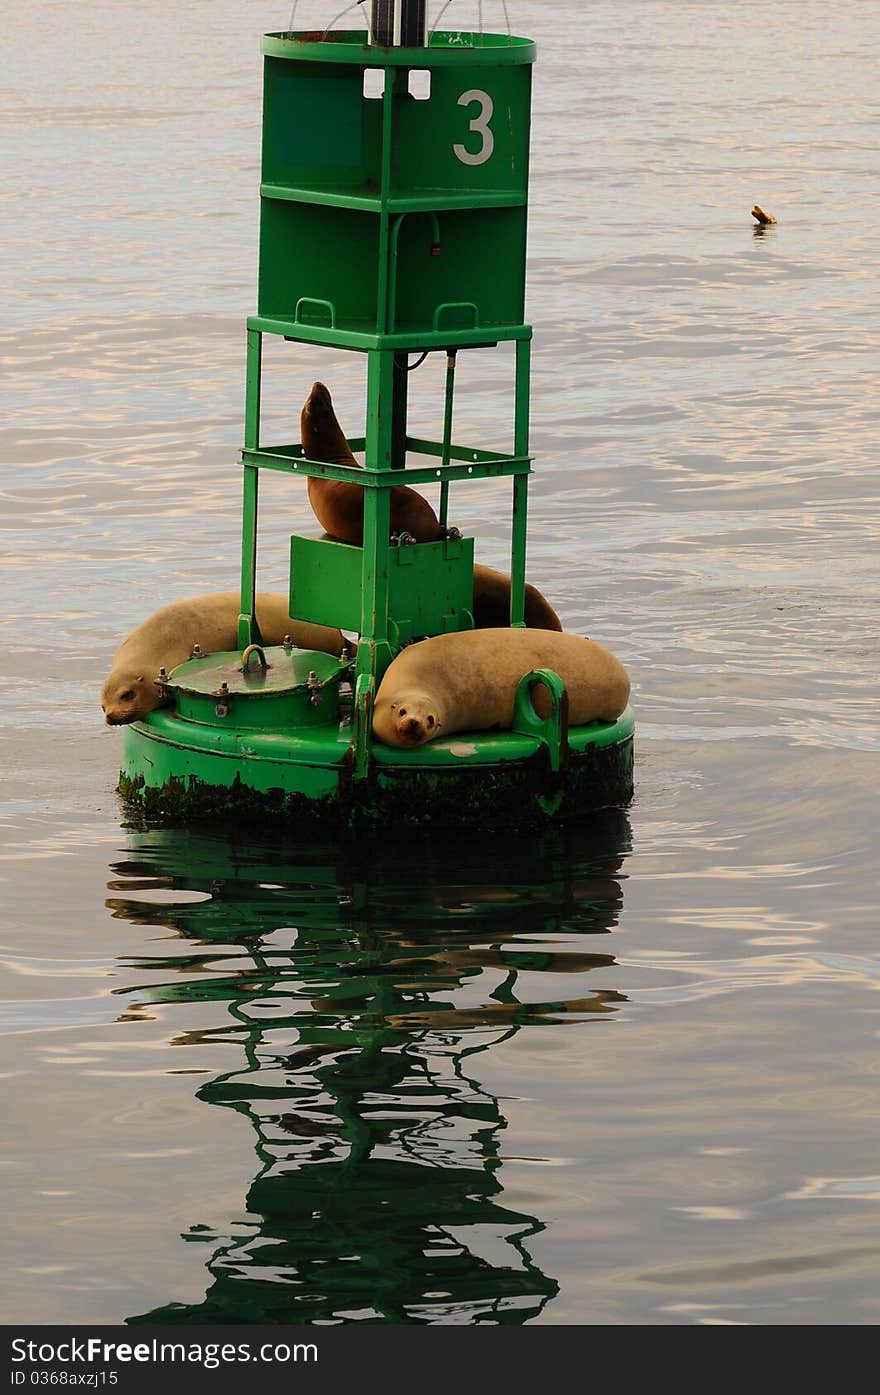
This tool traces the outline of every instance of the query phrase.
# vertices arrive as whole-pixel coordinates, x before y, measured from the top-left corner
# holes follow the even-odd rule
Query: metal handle
[[[306,306],[313,306],[322,308],[328,310],[330,321],[329,328],[336,329],[336,309],[334,303],[328,300],[306,297],[301,297],[296,304],[294,312],[294,323],[304,323],[300,316],[301,307]]]
[[[252,656],[256,654],[261,668],[265,672],[269,666],[266,659],[264,651],[260,645],[254,643],[249,645],[243,652],[241,660],[241,671],[246,674],[248,671],[248,666]]]
[[[477,328],[479,324],[479,314],[478,307],[474,302],[447,302],[441,303],[435,308],[433,316],[433,332],[438,332],[440,328],[440,318],[444,311],[462,309],[471,310],[473,317],[471,328]]]

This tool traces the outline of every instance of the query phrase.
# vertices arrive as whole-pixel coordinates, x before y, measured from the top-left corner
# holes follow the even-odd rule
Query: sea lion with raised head
[[[360,546],[363,541],[364,490],[357,484],[308,476],[308,497],[317,519],[328,534],[336,540]],[[310,460],[360,468],[348,445],[334,411],[331,395],[324,384],[315,382],[301,412],[301,434],[305,457]],[[390,533],[409,533],[418,543],[438,540],[445,535],[430,504],[414,490],[403,484],[391,488],[390,511]]]
[[[473,614],[475,628],[483,629],[509,626],[511,581],[510,577],[491,568],[475,563],[473,579]],[[556,612],[538,589],[527,583],[525,589],[524,621],[527,628],[562,631],[563,627]]]
[[[102,689],[101,704],[107,724],[118,725],[136,721],[161,704],[162,699],[155,681],[161,667],[168,672],[191,657],[195,644],[205,653],[228,652],[237,649],[237,627],[240,610],[240,593],[231,591],[198,595],[166,605],[138,627],[120,644]],[[289,615],[289,597],[282,593],[259,593],[256,598],[256,618],[265,645],[278,645],[289,634],[297,646],[339,655],[345,642],[339,630],[294,620]]]
[[[623,712],[629,698],[630,682],[624,666],[602,646],[576,635],[535,629],[502,628],[443,634],[406,647],[388,667],[376,695],[372,728],[374,736],[386,744],[407,749],[456,732],[511,728],[517,687],[523,676],[535,668],[546,668],[560,675],[568,694],[570,724],[578,725],[595,720],[613,721]],[[533,692],[533,704],[541,716],[549,712],[549,694],[539,686]]]

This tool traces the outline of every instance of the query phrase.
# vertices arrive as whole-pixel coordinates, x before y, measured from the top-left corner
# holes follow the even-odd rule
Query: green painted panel
[[[296,731],[257,731],[240,729],[218,722],[212,726],[192,723],[182,719],[171,707],[152,711],[144,721],[125,727],[125,751],[178,750],[197,761],[202,756],[218,756],[256,767],[264,765],[334,768],[344,761],[349,750],[351,730],[348,724],[323,725]]]
[[[363,121],[364,103],[355,72],[348,70],[321,73],[319,82],[314,80],[312,69],[303,70],[272,60],[267,60],[264,115],[264,179],[282,181],[301,169],[313,169],[341,174],[349,170],[356,177],[361,174],[363,163]]]
[[[331,190],[378,192],[382,113],[381,104],[363,100],[361,71],[347,66],[289,63],[267,57],[264,73],[263,147],[262,179],[265,183]]]
[[[389,579],[389,632],[395,647],[414,638],[472,628],[473,580],[473,538],[466,538],[405,546],[390,545],[387,550]],[[361,589],[364,549],[332,541],[292,536],[291,541],[290,592],[291,613],[300,619],[357,631],[361,626]]]
[[[359,211],[263,198],[260,241],[259,314],[271,318],[337,327],[359,327],[374,331],[377,323],[377,265],[379,253],[379,219],[374,215]]]
[[[531,87],[531,67],[483,66],[463,69],[447,67],[431,71],[431,99],[424,101],[410,99],[399,106],[392,174],[394,190],[413,193],[429,190],[490,192],[504,190],[525,195],[528,179]]]
[[[431,220],[422,214],[407,214],[400,225],[396,262],[393,313],[389,330],[489,328],[522,322],[524,314],[527,212],[525,207],[443,211],[436,215],[439,235],[440,256],[431,255]]]
[[[363,562],[363,548],[320,539],[310,539],[294,535],[291,539],[290,562],[290,612],[301,620],[311,623],[328,624],[344,630],[359,632],[361,623],[361,585]],[[318,615],[335,617],[331,619],[312,619]]]

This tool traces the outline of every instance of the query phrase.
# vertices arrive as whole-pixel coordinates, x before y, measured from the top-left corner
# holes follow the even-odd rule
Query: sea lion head
[[[402,695],[398,693],[393,701],[385,698],[377,702],[373,722],[373,733],[386,744],[407,749],[419,746],[437,737],[442,724],[437,703],[429,695],[410,692]]]
[[[156,684],[141,674],[116,670],[108,676],[101,693],[101,705],[108,725],[122,725],[138,720],[160,704],[161,698]]]
[[[338,432],[340,430],[333,406],[331,394],[323,383],[315,382],[303,407],[301,415],[301,423],[303,443],[306,444],[307,438],[326,435],[330,431]]]

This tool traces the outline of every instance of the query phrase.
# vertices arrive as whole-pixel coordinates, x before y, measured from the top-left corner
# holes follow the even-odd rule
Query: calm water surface
[[[2,821],[4,1317],[7,1321],[209,1320],[463,1323],[875,1323],[880,1317],[880,962],[877,951],[877,394],[876,80],[880,27],[874,0],[631,0],[631,4],[508,1],[515,30],[538,38],[529,311],[536,325],[531,573],[573,628],[609,644],[632,669],[638,718],[636,799],[629,811],[532,838],[339,841],[126,829],[114,792],[120,737],[102,726],[96,695],[118,638],[164,600],[236,584],[244,319],[255,301],[261,31],[286,26],[289,6],[147,0],[125,12],[103,0],[45,0],[38,43],[27,6],[10,12],[0,106],[4,150],[3,507]],[[350,434],[364,412],[361,360],[269,344],[267,439],[284,439],[314,376],[328,380]],[[506,443],[511,361],[502,351],[465,356],[459,436]],[[510,490],[489,481],[453,493],[452,520],[475,534],[480,560],[504,566]],[[266,483],[264,585],[283,587],[286,536],[312,524],[304,489],[283,480]],[[442,362],[416,373],[415,425],[436,431]],[[297,23],[324,24],[335,7],[302,0]],[[758,200],[780,224],[758,237],[748,212]],[[503,29],[502,6],[485,1],[486,24]],[[465,28],[477,8],[455,0]]]

